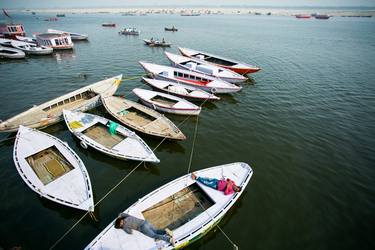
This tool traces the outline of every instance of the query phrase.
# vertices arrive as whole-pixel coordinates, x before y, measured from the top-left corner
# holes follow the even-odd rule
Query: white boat
[[[201,108],[198,106],[181,98],[171,95],[159,92],[137,88],[133,89],[133,93],[138,96],[142,103],[152,108],[161,112],[182,115],[199,115]]]
[[[44,33],[40,34],[36,34],[37,45],[50,47],[54,49],[59,50],[73,49],[74,45],[74,43],[73,43],[70,35],[66,33]]]
[[[125,28],[119,32],[119,34],[128,35],[138,35],[140,34],[140,30],[139,32],[136,28]]]
[[[169,228],[173,233],[176,243],[175,247],[168,243],[164,243],[164,246],[160,246],[160,243],[138,231],[134,230],[132,234],[128,234],[121,229],[115,229],[113,221],[93,240],[86,246],[86,250],[90,249],[95,250],[104,249],[108,250],[117,249],[147,250],[167,249],[180,249],[201,238],[218,223],[233,206],[236,206],[236,202],[243,193],[252,176],[253,172],[250,166],[245,163],[232,163],[229,164],[217,166],[196,171],[196,175],[207,177],[220,179],[222,177],[229,178],[242,188],[240,192],[229,195],[225,195],[221,192],[206,186],[191,179],[190,174],[185,175],[166,184],[150,193],[137,201],[124,212],[140,219],[147,220],[157,228]]]
[[[71,110],[84,111],[94,108],[101,105],[100,96],[110,96],[115,93],[122,79],[122,74],[114,77],[104,80],[98,82],[79,89],[29,109],[5,121],[0,123],[0,132],[12,132],[17,131],[19,125],[22,125],[34,128],[43,128],[51,125],[63,120],[62,113],[63,109]]]
[[[108,112],[110,114],[123,124],[133,129],[149,135],[175,140],[184,140],[187,138],[176,125],[166,117],[158,112],[154,110],[136,102],[131,101],[119,96],[109,96],[101,99],[103,105]]]
[[[161,161],[154,155],[154,153],[143,140],[132,131],[122,126],[103,117],[86,113],[73,111],[63,110],[63,115],[67,126],[70,132],[78,138],[82,147],[86,149],[91,147],[103,153],[118,159],[127,160],[133,160],[158,163]]]
[[[20,126],[15,141],[13,155],[14,162],[18,172],[27,185],[35,192],[41,196],[55,202],[74,208],[90,211],[94,211],[93,197],[91,184],[89,176],[84,164],[75,152],[66,143],[51,135],[28,127]]]
[[[11,39],[3,38],[0,38],[0,44],[1,46],[12,47],[11,42],[15,40]]]
[[[22,51],[14,48],[6,47],[0,45],[0,58],[13,59],[20,59],[25,58],[25,53]]]
[[[23,51],[28,54],[37,55],[43,55],[52,54],[53,50],[53,48],[48,47],[44,46],[40,46],[36,45],[38,44],[19,41],[14,40],[14,41],[11,42],[11,45],[15,48]]]
[[[88,35],[86,34],[82,34],[70,32],[58,30],[52,29],[48,29],[47,32],[50,33],[65,34],[69,34],[72,40],[88,40]]]
[[[200,51],[190,49],[186,48],[178,48],[181,54],[185,56],[198,59],[207,62],[207,63],[215,65],[229,69],[239,74],[244,75],[257,72],[261,69],[260,68],[256,66],[236,61],[232,59],[230,59],[215,55]]]
[[[139,62],[146,72],[151,73],[154,78],[168,81],[179,82],[183,84],[192,86],[214,93],[231,93],[241,91],[242,87],[227,82],[220,79],[203,74],[182,69],[144,62]]]
[[[228,69],[211,64],[209,64],[206,62],[195,58],[191,58],[175,54],[168,52],[164,52],[166,56],[170,61],[172,66],[204,74],[219,78],[225,81],[233,83],[240,83],[246,81],[248,78],[245,77]]]
[[[220,98],[211,93],[209,93],[201,89],[192,86],[186,85],[179,83],[168,81],[154,79],[142,77],[142,78],[147,84],[156,89],[163,92],[181,97],[188,100],[203,101],[208,100],[212,101],[215,100],[219,100]]]
[[[31,43],[36,43],[36,39],[32,37],[16,36],[16,38],[19,42],[20,41]]]

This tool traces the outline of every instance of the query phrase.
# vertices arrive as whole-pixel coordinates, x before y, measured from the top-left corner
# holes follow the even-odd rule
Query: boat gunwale
[[[182,248],[199,239],[205,235],[209,231],[225,216],[228,211],[243,193],[251,178],[253,174],[253,170],[249,164],[242,162],[235,162],[233,163],[225,164],[202,169],[196,172],[203,171],[208,171],[217,168],[221,168],[232,165],[236,165],[240,164],[241,166],[245,165],[248,169],[246,176],[244,175],[243,181],[241,184],[242,190],[239,192],[234,194],[232,198],[224,204],[222,205],[223,209],[221,209],[214,215],[209,215],[209,221],[207,222],[201,223],[201,226],[197,226],[198,229],[191,230],[192,232],[180,237],[179,239],[175,239],[176,243],[182,241],[180,244],[173,247],[170,244],[167,249],[177,249]],[[136,206],[152,196],[156,193],[161,191],[169,186],[174,184],[186,178],[190,178],[190,174],[186,174],[165,184],[158,188],[152,191],[136,201],[131,206],[124,210],[125,213],[129,211]],[[112,220],[84,249],[90,249],[97,244],[100,240],[113,226],[114,220]],[[196,181],[192,182],[196,184]]]
[[[93,211],[94,208],[92,188],[90,179],[86,168],[83,162],[79,157],[68,145],[68,144],[60,140],[60,139],[49,134],[32,128],[24,127],[29,131],[22,132],[22,130],[17,130],[19,131],[16,136],[13,152],[13,157],[16,168],[19,174],[24,181],[29,187],[31,189],[38,194],[43,197],[57,203],[79,209],[87,211]],[[76,162],[80,170],[80,172],[84,180],[84,184],[86,188],[87,199],[80,204],[76,204],[51,195],[51,194],[41,192],[41,191],[27,176],[23,171],[19,158],[18,154],[19,140],[21,136],[21,132],[24,133],[31,133],[40,134],[49,138],[56,142],[52,145],[56,147],[56,143],[61,146],[65,149],[72,155]],[[80,207],[88,201],[92,201],[91,207],[90,205],[88,210]],[[78,169],[73,164],[69,162],[73,166],[76,171]],[[42,186],[48,186],[50,183],[47,184]],[[37,176],[38,180],[42,183]],[[69,171],[68,174],[73,171]],[[37,175],[33,172],[36,177]],[[59,150],[60,154],[62,152]]]

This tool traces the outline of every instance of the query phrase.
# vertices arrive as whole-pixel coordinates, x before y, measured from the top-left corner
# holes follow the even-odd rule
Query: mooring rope
[[[188,167],[187,174],[191,173],[190,172],[192,160],[194,152],[195,145],[197,134],[198,128],[199,116],[197,116],[195,129],[194,132],[192,147],[190,155]],[[238,247],[229,237],[219,226],[218,223],[216,226],[232,245],[234,250],[238,250]],[[203,210],[208,214],[212,221],[213,219],[213,218],[203,206],[199,200],[199,199],[197,200],[202,209]],[[206,99],[201,105],[200,107],[204,106],[202,105],[209,99]],[[223,173],[222,174],[223,176]],[[188,182],[188,179],[187,180]]]

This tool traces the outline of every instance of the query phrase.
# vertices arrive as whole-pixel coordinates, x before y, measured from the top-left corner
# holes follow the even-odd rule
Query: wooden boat
[[[193,86],[200,89],[214,93],[229,93],[241,91],[241,87],[234,84],[229,83],[220,79],[203,74],[182,69],[176,68],[144,62],[139,62],[146,72],[151,73],[154,78],[162,80],[177,82],[181,83],[185,85]]]
[[[35,38],[31,37],[21,36],[16,36],[15,38],[19,41],[21,41],[31,43],[35,43],[37,42]]]
[[[220,67],[195,58],[186,57],[168,52],[164,52],[169,61],[170,61],[172,66],[204,74],[219,78],[225,81],[233,83],[238,83],[243,82],[247,80],[247,78],[226,68]]]
[[[301,19],[307,19],[311,18],[311,15],[307,14],[299,14],[295,15],[296,18]]]
[[[91,114],[74,111],[63,110],[63,115],[67,126],[70,132],[78,138],[82,147],[86,149],[91,147],[103,153],[116,158],[124,160],[133,160],[158,163],[161,161],[154,155],[154,153],[143,140],[132,131],[124,127],[105,118]]]
[[[261,69],[259,67],[247,64],[230,59],[229,59],[204,52],[199,51],[186,48],[178,48],[181,54],[188,57],[195,58],[207,62],[207,63],[216,65],[225,68],[229,69],[239,74],[244,75],[257,72]]]
[[[128,35],[138,35],[140,34],[140,30],[139,32],[136,28],[124,28],[123,30],[119,32],[119,34]]]
[[[158,112],[136,102],[131,101],[119,96],[110,96],[106,97],[102,97],[101,100],[106,110],[114,117],[123,124],[135,130],[149,135],[175,140],[185,140],[186,136],[182,133],[178,127],[166,117]]]
[[[105,27],[116,27],[116,24],[114,23],[102,23],[102,26]]]
[[[24,28],[22,24],[5,23],[1,23],[0,26],[0,37],[8,38],[11,39],[15,39],[17,35],[18,36],[25,36],[25,32]]]
[[[21,59],[25,58],[25,53],[23,51],[13,48],[8,47],[0,46],[0,58],[9,59]]]
[[[220,100],[220,98],[211,93],[209,93],[205,91],[195,87],[178,83],[169,81],[159,80],[147,78],[142,77],[143,81],[145,82],[152,87],[160,91],[164,92],[181,97],[188,100],[197,101],[203,101],[208,100],[212,101],[215,100]]]
[[[58,50],[73,49],[74,45],[71,38],[69,34],[65,33],[61,34],[57,33],[42,33],[36,35],[37,44],[41,46],[45,46],[53,48],[54,50]]]
[[[52,54],[53,50],[54,49],[49,47],[43,46],[38,46],[38,45],[34,43],[30,43],[18,41],[15,40],[11,42],[11,45],[15,48],[23,51],[27,54],[38,55],[43,55]]]
[[[86,40],[88,39],[88,35],[86,34],[82,34],[70,32],[58,30],[52,29],[48,29],[47,31],[48,33],[63,34],[69,34],[71,38],[71,40]]]
[[[169,228],[173,233],[176,244],[175,248],[169,243],[157,241],[145,235],[138,231],[134,230],[132,234],[127,234],[123,230],[115,229],[114,224],[114,220],[87,245],[85,249],[97,250],[102,249],[110,250],[115,249],[130,249],[134,250],[155,249],[180,249],[200,239],[208,232],[215,227],[231,208],[236,206],[236,202],[243,193],[252,176],[253,171],[249,165],[245,163],[233,163],[229,164],[217,166],[196,171],[196,175],[214,178],[229,178],[242,188],[240,192],[229,195],[225,195],[221,192],[206,186],[191,179],[190,174],[185,175],[170,182],[160,187],[138,200],[123,212],[141,219],[147,220],[157,228]],[[164,247],[160,245],[164,243]]]
[[[94,211],[93,195],[89,176],[84,164],[77,154],[64,142],[53,136],[31,128],[20,126],[15,141],[13,155],[14,162],[18,172],[27,185],[35,192],[41,196],[55,202],[74,208],[90,211]]]
[[[173,26],[172,28],[165,27],[164,30],[167,31],[177,32],[179,30]]]
[[[164,41],[152,40],[147,39],[143,39],[144,43],[149,46],[152,47],[170,47],[171,45],[171,43],[168,43]]]
[[[19,125],[22,125],[34,128],[43,128],[51,125],[63,120],[62,111],[63,109],[85,111],[96,107],[101,104],[100,99],[100,95],[105,96],[110,96],[115,93],[122,79],[122,75],[118,75],[118,76],[103,80],[79,89],[34,107],[19,114],[5,121],[0,123],[0,132],[12,132],[17,131]]]
[[[141,102],[150,107],[161,112],[182,115],[199,115],[201,108],[198,106],[181,98],[171,95],[159,92],[148,90],[136,88],[132,90],[134,94],[137,95]]]

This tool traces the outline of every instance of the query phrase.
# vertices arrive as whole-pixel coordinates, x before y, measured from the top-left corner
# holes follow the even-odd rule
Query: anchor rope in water
[[[142,161],[127,174],[114,186],[98,201],[94,204],[94,208],[104,200],[109,195],[122,183],[145,161]],[[49,249],[50,250],[55,248],[71,231],[91,212],[87,211],[83,216],[66,231]],[[192,115],[188,115],[184,120],[177,125],[177,127],[179,127],[185,123]],[[152,151],[154,152],[167,138],[168,137],[164,137],[161,141]],[[207,99],[199,106],[201,107],[207,100]]]

